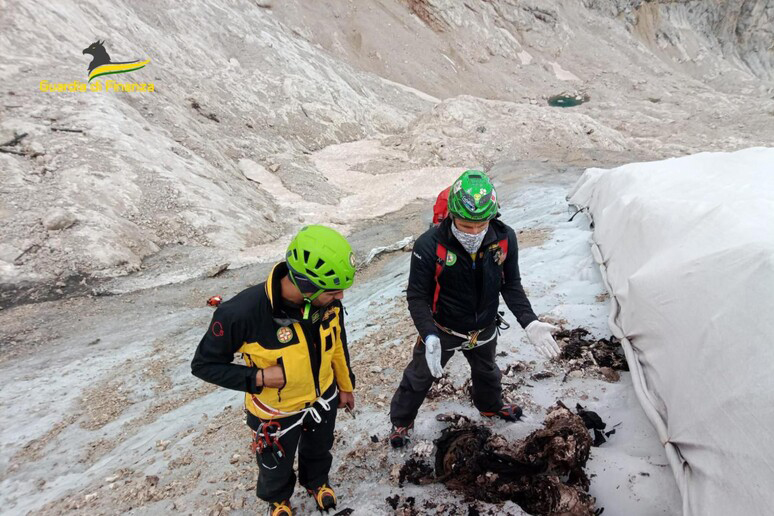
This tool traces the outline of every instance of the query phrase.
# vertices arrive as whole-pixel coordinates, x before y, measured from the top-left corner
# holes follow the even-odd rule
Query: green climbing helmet
[[[474,221],[484,221],[493,219],[497,215],[498,207],[496,192],[489,178],[482,171],[474,170],[466,170],[452,185],[448,201],[448,212],[457,218]]]
[[[309,302],[326,290],[342,290],[348,288],[353,284],[355,272],[355,259],[350,245],[342,235],[333,229],[320,225],[310,225],[302,228],[290,243],[286,253],[286,259],[291,279]]]

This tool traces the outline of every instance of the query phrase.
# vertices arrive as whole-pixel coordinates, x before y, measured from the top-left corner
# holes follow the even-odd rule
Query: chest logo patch
[[[278,340],[282,343],[286,343],[293,339],[293,331],[288,327],[282,327],[277,330],[277,336]]]
[[[456,254],[450,251],[447,251],[446,261],[445,262],[447,266],[452,266],[456,263],[457,259]]]
[[[494,258],[497,264],[498,265],[502,265],[504,262],[506,258],[506,254],[500,246],[496,246],[494,250]]]

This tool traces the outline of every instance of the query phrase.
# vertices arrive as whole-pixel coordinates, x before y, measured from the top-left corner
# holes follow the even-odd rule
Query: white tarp
[[[594,224],[592,251],[612,296],[610,325],[614,334],[625,338],[624,345],[640,403],[659,432],[683,496],[684,515],[774,515],[774,148],[753,148],[731,153],[707,153],[655,162],[630,164],[611,170],[587,169],[568,197],[571,204],[586,209]]]

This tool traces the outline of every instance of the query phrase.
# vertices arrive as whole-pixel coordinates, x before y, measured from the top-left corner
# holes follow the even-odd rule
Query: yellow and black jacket
[[[193,374],[206,381],[227,388],[245,392],[246,409],[262,420],[283,417],[263,410],[262,405],[283,413],[291,413],[310,406],[336,381],[340,391],[352,392],[356,383],[350,365],[344,321],[343,306],[337,301],[314,312],[308,321],[300,321],[282,302],[280,281],[288,272],[286,262],[280,262],[275,266],[266,282],[246,289],[218,307],[207,332],[200,342],[191,365]],[[283,369],[286,381],[282,388],[256,387],[256,376],[259,369],[279,364]],[[246,365],[232,363],[235,353],[241,353]]]

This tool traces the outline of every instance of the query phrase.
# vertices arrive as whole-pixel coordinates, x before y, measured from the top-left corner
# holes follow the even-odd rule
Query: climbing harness
[[[434,320],[436,327],[448,334],[463,339],[462,345],[452,348],[444,349],[444,351],[469,350],[481,346],[490,342],[500,335],[501,330],[510,329],[510,324],[503,319],[504,312],[499,311],[494,325],[495,330],[490,337],[484,340],[479,340],[480,334],[488,330],[491,326],[483,329],[477,330],[464,334],[443,326]]]
[[[463,341],[460,345],[453,348],[444,348],[444,351],[453,351],[460,350],[467,351],[486,344],[495,339],[499,334],[499,327],[495,327],[495,330],[490,337],[483,340],[479,340],[479,335],[487,330],[487,328],[472,331],[467,334],[457,332],[449,328],[445,327],[434,321],[435,325],[442,331],[450,335],[463,339]]]
[[[276,469],[285,456],[285,452],[284,448],[278,440],[282,432],[281,427],[278,421],[268,421],[261,424],[257,431],[253,431],[253,440],[251,446],[251,450],[259,455],[262,465],[268,469]]]
[[[338,388],[334,386],[334,391],[328,399],[319,398],[310,406],[295,412],[285,412],[273,408],[258,399],[255,395],[251,395],[252,402],[258,409],[275,417],[283,418],[301,414],[297,421],[283,429],[279,421],[272,419],[262,422],[257,430],[253,430],[253,438],[251,446],[251,450],[259,455],[262,465],[268,469],[275,469],[285,456],[285,451],[280,442],[280,438],[291,430],[303,423],[310,414],[315,423],[322,423],[322,416],[315,405],[319,405],[326,413],[332,409],[330,403],[339,393]]]

